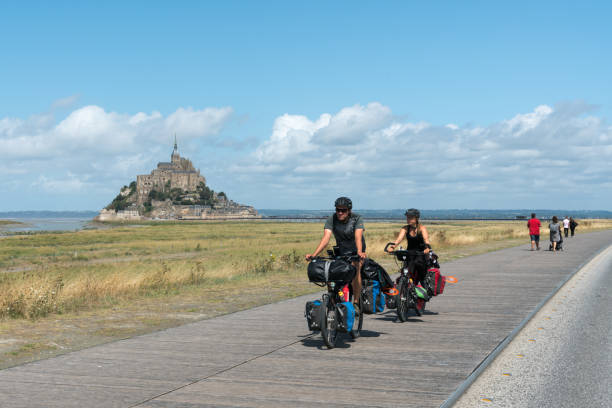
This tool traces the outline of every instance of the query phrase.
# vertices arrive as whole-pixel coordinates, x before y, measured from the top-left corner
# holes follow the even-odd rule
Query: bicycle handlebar
[[[425,255],[423,251],[418,250],[402,249],[392,251],[388,251],[389,246],[394,245],[396,244],[392,242],[390,242],[385,245],[384,251],[391,255],[394,255],[400,259],[402,258],[400,257],[405,257],[420,256]]]

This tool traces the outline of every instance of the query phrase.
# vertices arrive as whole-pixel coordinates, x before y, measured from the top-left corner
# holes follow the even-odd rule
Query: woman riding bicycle
[[[428,233],[426,227],[419,222],[420,214],[419,210],[412,208],[405,212],[407,224],[402,228],[393,244],[389,246],[388,251],[393,251],[398,244],[405,238],[407,239],[407,250],[413,250],[422,251],[423,255],[416,256],[411,260],[412,266],[417,274],[417,282],[414,284],[423,283],[427,272],[427,263],[425,257],[431,250]]]
[[[363,233],[365,229],[361,215],[352,212],[352,201],[346,197],[339,197],[335,202],[335,214],[331,215],[327,220],[324,227],[324,234],[319,244],[314,252],[305,256],[308,261],[317,256],[328,244],[333,232],[340,255],[346,255],[357,254],[360,259],[352,263],[357,269],[356,275],[352,282],[354,303],[358,303],[359,295],[361,288],[361,275],[360,273],[363,261],[366,257],[366,248],[365,239]]]

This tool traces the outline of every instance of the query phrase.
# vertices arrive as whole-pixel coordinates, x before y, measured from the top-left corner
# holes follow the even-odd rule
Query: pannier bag
[[[386,294],[385,295],[385,299],[386,307],[389,309],[396,309],[397,307],[397,301],[399,296],[399,292],[397,295],[393,295],[393,296]],[[393,287],[396,288],[395,284]]]
[[[361,272],[362,278],[368,280],[374,280],[379,282],[383,288],[392,287],[393,285],[393,281],[389,275],[383,267],[372,259],[367,258],[364,262]]]
[[[355,312],[354,305],[350,302],[343,302],[336,305],[337,326],[337,330],[339,331],[348,333],[352,330],[355,319]]]
[[[445,285],[445,277],[441,275],[439,268],[430,268],[427,272],[425,280],[426,285],[425,285],[427,289],[430,296],[436,296],[443,293]]]
[[[363,290],[362,303],[361,308],[363,313],[371,314],[384,311],[386,295],[382,292],[380,283],[376,280],[363,280],[362,283],[362,292]]]
[[[423,299],[421,300],[427,301],[431,298],[430,297],[427,290],[420,285],[416,285],[418,286],[414,287],[415,292],[418,299]]]
[[[322,328],[320,327],[321,323],[321,315],[322,309],[320,300],[316,300],[312,301],[307,301],[305,308],[305,315],[308,325],[309,330],[314,331],[318,331]]]
[[[352,264],[343,260],[330,260],[315,258],[309,264],[307,269],[308,277],[310,282],[350,282],[354,278],[356,270]]]

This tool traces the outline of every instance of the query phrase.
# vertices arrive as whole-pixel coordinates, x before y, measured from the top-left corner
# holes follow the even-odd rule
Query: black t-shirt
[[[340,249],[341,254],[356,253],[357,249],[355,241],[355,230],[360,229],[365,230],[362,218],[359,214],[351,213],[346,222],[339,221],[336,214],[331,215],[327,220],[323,229],[328,229],[332,231],[336,240],[337,245]],[[362,251],[366,251],[365,237],[362,234]]]
[[[426,246],[423,236],[420,229],[414,237],[410,235],[410,225],[406,225],[402,228],[406,230],[407,249],[412,250],[425,250]]]

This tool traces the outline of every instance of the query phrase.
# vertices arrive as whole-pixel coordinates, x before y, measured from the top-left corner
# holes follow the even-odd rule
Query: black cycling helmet
[[[420,211],[414,208],[409,208],[411,209],[406,210],[405,215],[409,217],[414,217],[418,219],[420,218]]]
[[[340,197],[336,199],[334,204],[336,208],[337,207],[345,207],[349,209],[352,209],[352,202],[350,198],[346,197]]]

